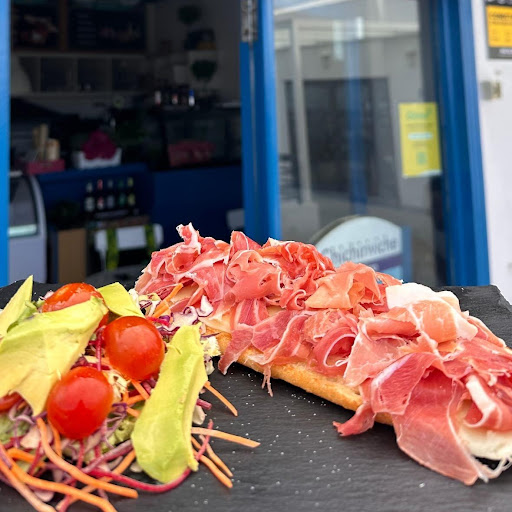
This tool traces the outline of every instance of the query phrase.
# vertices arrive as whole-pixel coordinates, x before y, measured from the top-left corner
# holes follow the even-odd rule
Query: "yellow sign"
[[[487,24],[488,44],[490,48],[495,48],[512,47],[512,6],[501,6],[491,5],[486,7],[487,19]]]
[[[402,174],[406,177],[413,177],[437,174],[441,172],[438,126],[437,103],[405,103],[399,104],[400,133],[402,164]]]

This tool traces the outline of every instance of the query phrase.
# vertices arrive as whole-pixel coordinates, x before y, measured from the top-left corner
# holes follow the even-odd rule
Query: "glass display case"
[[[35,281],[46,282],[47,273],[46,256],[46,249],[47,233],[44,206],[39,185],[34,177],[25,175],[19,171],[12,171],[10,177],[9,231],[9,283],[20,279],[24,279],[29,275],[33,275]]]

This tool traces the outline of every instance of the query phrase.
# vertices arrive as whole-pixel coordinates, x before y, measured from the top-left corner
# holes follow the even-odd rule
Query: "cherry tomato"
[[[17,393],[12,393],[10,394],[5,396],[1,398],[0,399],[0,412],[4,412],[9,410],[13,406],[21,399],[21,396]]]
[[[112,405],[114,396],[112,387],[104,375],[93,367],[76,367],[68,372],[62,379],[55,384],[50,393],[46,404],[48,418],[51,424],[63,435],[71,439],[82,439],[90,435],[100,427],[109,413]]]
[[[160,334],[154,325],[143,317],[126,316],[119,318],[108,324],[103,333],[103,337],[106,355],[113,367],[126,377],[135,380],[143,380],[150,377],[158,371],[164,357],[164,343]]]
[[[68,307],[88,301],[92,297],[96,297],[103,300],[102,296],[93,286],[86,283],[71,283],[63,286],[54,292],[50,297],[46,299],[41,308],[42,312],[48,312],[60,310]],[[100,322],[100,326],[106,325],[108,321],[109,313],[107,313]]]

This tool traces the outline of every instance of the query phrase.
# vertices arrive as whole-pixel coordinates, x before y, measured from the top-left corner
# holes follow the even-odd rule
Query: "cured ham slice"
[[[361,263],[346,262],[337,268],[312,245],[270,239],[262,246],[239,232],[233,232],[229,244],[203,236],[190,225],[177,227],[183,242],[155,253],[136,284],[138,293],[157,293],[163,299],[180,283],[185,287],[172,300],[171,313],[178,314],[193,306],[208,304],[206,324],[231,335],[224,347],[218,368],[224,373],[237,360],[248,361],[264,373],[266,383],[276,368],[283,368],[278,377],[300,372],[304,389],[331,390],[338,384],[343,387],[343,393],[333,392],[338,397],[344,393],[342,404],[356,410],[352,418],[343,424],[335,423],[338,432],[344,436],[361,433],[372,427],[376,419],[393,424],[400,448],[421,464],[442,474],[469,484],[497,476],[512,456],[512,351],[479,320],[462,311],[456,296],[449,291],[435,292],[428,287],[412,283],[404,284]],[[491,470],[474,457],[481,455],[501,459],[496,470]]]
[[[382,289],[379,285],[377,273],[371,268],[365,265],[348,262],[340,266],[334,273],[322,278],[318,280],[318,288],[314,294],[306,301],[306,305],[311,308],[337,308],[346,310],[354,308],[355,305],[360,303],[382,305],[383,297]],[[395,279],[397,285],[400,282]]]
[[[416,385],[404,414],[400,415],[393,415],[393,423],[397,437],[397,442],[400,448],[411,457],[421,464],[446,476],[457,479],[468,485],[472,484],[479,478],[487,480],[490,473],[486,470],[485,466],[472,457],[467,447],[462,443],[458,433],[456,418],[459,404],[465,391],[464,386],[446,377],[441,371],[435,370],[427,375]]]
[[[232,333],[232,340],[228,348],[222,356],[219,362],[219,370],[225,374],[231,364],[236,361],[239,357],[249,346],[253,346],[262,352],[264,352],[278,344],[284,333],[291,319],[295,315],[293,312],[285,310],[277,314],[264,320],[253,326],[241,324],[237,326]]]

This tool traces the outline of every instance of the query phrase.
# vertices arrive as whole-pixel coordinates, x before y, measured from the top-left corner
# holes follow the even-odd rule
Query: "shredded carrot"
[[[217,390],[211,385],[209,381],[207,381],[204,385],[204,387],[220,400],[232,413],[234,416],[238,416],[238,412],[234,405]]]
[[[92,485],[96,488],[105,490],[112,493],[131,498],[136,498],[138,495],[135,490],[126,488],[100,481],[91,477],[58,456],[51,447],[48,441],[46,424],[41,418],[37,418],[37,425],[41,434],[41,441],[43,449],[46,455],[54,464],[67,473],[73,478],[83,483]]]
[[[136,418],[140,416],[140,411],[137,410],[130,407],[127,407],[126,412],[130,415]]]
[[[222,484],[229,488],[233,487],[231,480],[209,459],[206,456],[202,455],[198,458],[211,472]]]
[[[129,452],[116,468],[113,471],[113,473],[120,474],[124,473],[125,470],[131,465],[134,460],[136,456],[135,451],[133,450]],[[88,485],[81,490],[85,492],[90,492],[94,490],[93,486]],[[107,477],[102,477],[102,481],[109,482],[113,479]],[[72,500],[70,504],[71,505],[75,500]]]
[[[55,451],[59,457],[62,457],[62,452],[60,435],[56,428],[50,423],[49,423],[51,430],[53,434],[55,445]]]
[[[55,492],[74,497],[80,500],[96,506],[105,512],[115,512],[115,508],[107,500],[75,488],[71,486],[59,483],[40,479],[27,474],[17,465],[13,463],[12,472],[19,480],[28,485],[41,489]]]
[[[36,456],[32,454],[16,448],[11,448],[6,451],[10,457],[14,459],[23,461],[28,463],[32,463],[36,458]],[[42,468],[46,465],[42,462],[38,462],[36,465],[40,470]]]
[[[192,436],[191,437],[191,442],[193,446],[196,450],[199,450],[201,448],[201,444]]]
[[[216,453],[214,452],[209,443],[206,443],[206,451],[210,459],[222,470],[225,472],[228,477],[233,477],[233,473],[229,469]],[[200,449],[201,445],[192,435],[191,440],[193,445],[196,449]],[[204,436],[200,436],[203,442],[205,442]]]
[[[252,440],[231,434],[222,431],[216,430],[200,427],[191,427],[191,433],[197,435],[207,435],[235,443],[245,446],[253,448],[259,446],[261,443]]]
[[[7,479],[14,489],[16,489],[23,498],[38,512],[55,512],[54,508],[44,503],[22,482],[14,474],[1,457],[0,458],[0,471]],[[2,451],[6,453],[3,449],[3,446],[0,444]],[[14,463],[11,464],[14,468]]]
[[[127,400],[124,400],[127,405],[131,405],[141,401],[145,399],[144,398],[141,394],[135,396],[125,399]]]
[[[175,297],[178,292],[183,288],[183,284],[179,283],[173,289],[170,294],[161,301],[156,308],[153,314],[153,317],[157,318],[163,315],[167,312],[170,307],[170,303],[171,299]]]
[[[226,465],[214,451],[209,443],[208,445],[207,443],[206,450],[206,451],[210,459],[221,469],[227,474],[227,476],[231,477],[234,475],[231,471]],[[203,441],[204,443],[204,437],[200,436]]]
[[[142,385],[139,382],[135,381],[131,381],[131,382],[134,387],[144,399],[145,400],[149,399],[149,395]]]
[[[133,450],[129,452],[116,468],[113,471],[113,473],[122,474],[131,464],[134,460],[136,456],[135,451]],[[88,493],[95,490],[95,487],[89,485],[83,488],[82,487],[82,492]],[[108,477],[104,477],[100,479],[105,482],[110,482],[112,479]],[[76,498],[72,498],[68,505],[69,506],[78,500]]]
[[[135,459],[136,458],[136,454],[134,450],[132,450],[132,451],[128,453],[118,466],[112,471],[117,474],[122,474],[132,463]]]
[[[121,401],[127,403],[129,399],[129,396],[127,390],[124,390],[122,394]]]

